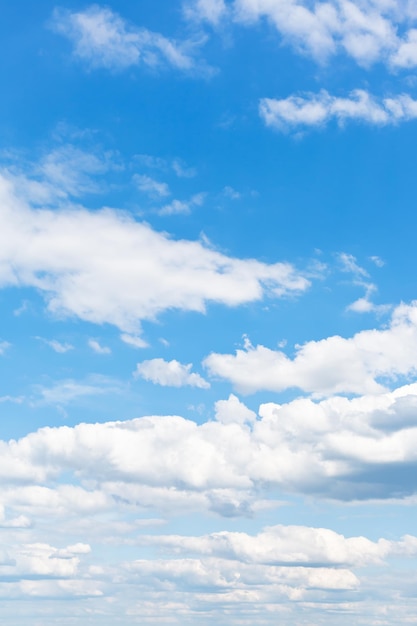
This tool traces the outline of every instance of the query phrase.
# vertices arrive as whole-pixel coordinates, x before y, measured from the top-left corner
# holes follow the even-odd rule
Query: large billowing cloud
[[[164,510],[174,506],[179,510],[212,510],[224,516],[250,515],[258,508],[268,506],[269,489],[290,493],[314,494],[345,500],[407,498],[416,495],[417,437],[417,385],[413,384],[382,394],[351,399],[336,397],[318,402],[308,399],[300,399],[281,405],[272,403],[261,405],[258,419],[233,396],[217,405],[218,419],[201,424],[177,416],[145,417],[125,422],[109,422],[101,424],[80,424],[74,427],[44,428],[17,441],[1,442],[0,476],[4,484],[2,495],[5,507],[11,504],[15,515],[30,517],[30,510],[19,504],[17,484],[27,489],[41,485],[50,490],[53,481],[70,473],[81,491],[60,491],[59,500],[65,508],[65,502],[88,500],[89,489],[95,490],[97,506],[105,508],[118,499],[135,506]],[[38,495],[44,498],[52,498],[47,489]],[[25,492],[24,501],[32,492]]]
[[[0,286],[35,287],[45,296],[49,310],[59,315],[72,316],[99,324],[110,323],[131,334],[139,333],[141,320],[152,320],[168,308],[203,312],[210,301],[232,306],[262,299],[267,294],[276,297],[304,291],[310,283],[289,263],[266,264],[253,259],[237,259],[217,251],[202,241],[175,240],[120,211],[108,209],[91,211],[70,203],[68,198],[90,190],[91,178],[102,166],[95,159],[86,157],[76,166],[74,154],[60,150],[41,162],[34,178],[4,169],[0,173],[0,211],[2,226],[0,233]]]
[[[336,335],[317,341],[310,341],[300,346],[296,346],[295,355],[292,359],[280,350],[272,350],[261,345],[253,347],[247,339],[244,349],[238,349],[235,354],[223,354],[213,353],[205,359],[205,364],[210,374],[228,380],[242,393],[251,393],[262,390],[277,392],[293,388],[323,396],[330,394],[345,393],[364,394],[383,392],[388,379],[394,380],[399,376],[413,375],[417,370],[417,303],[399,305],[393,312],[389,326],[385,328],[360,331],[352,337],[346,338]]]

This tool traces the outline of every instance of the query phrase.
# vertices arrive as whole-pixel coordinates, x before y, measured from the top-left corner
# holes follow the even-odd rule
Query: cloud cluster
[[[383,539],[372,541],[364,537],[346,537],[328,529],[302,526],[275,526],[262,529],[257,535],[233,532],[220,532],[202,536],[139,534],[134,550],[146,551],[138,558],[113,558],[111,564],[103,564],[88,544],[80,542],[58,548],[44,542],[18,541],[16,534],[6,548],[0,551],[0,598],[24,599],[36,618],[38,607],[27,602],[42,597],[44,609],[47,600],[89,598],[89,604],[80,609],[80,616],[91,616],[88,622],[94,624],[105,618],[121,616],[125,623],[140,615],[142,623],[164,622],[193,624],[198,614],[201,623],[208,623],[226,612],[230,624],[247,624],[262,619],[262,623],[276,623],[277,614],[302,616],[302,602],[311,602],[319,613],[322,603],[331,602],[334,609],[343,608],[345,602],[363,600],[362,594],[372,587],[360,569],[389,564],[391,558],[411,559],[416,556],[417,537],[405,536],[397,541]],[[396,584],[392,577],[385,582],[385,591],[394,596]],[[119,524],[118,533],[132,534],[133,526]],[[163,555],[152,556],[154,547]]]
[[[103,68],[111,70],[121,70],[142,64],[152,68],[167,66],[186,72],[195,71],[208,71],[207,66],[202,65],[199,69],[195,57],[196,51],[205,41],[190,41],[178,42],[165,37],[161,34],[128,24],[124,19],[110,9],[95,4],[86,9],[79,11],[72,11],[60,9],[54,11],[51,27],[58,33],[68,38],[74,46],[73,53],[75,57],[84,62],[91,68]]]
[[[385,390],[384,382],[395,379],[399,376],[407,376],[415,374],[417,370],[417,303],[399,305],[394,310],[387,328],[360,331],[352,337],[346,338],[337,335],[316,341],[310,341],[295,348],[295,356],[291,358],[281,350],[272,350],[261,345],[254,347],[246,339],[244,349],[238,349],[235,354],[223,354],[213,353],[206,358],[204,363],[210,374],[231,382],[237,390],[243,393],[252,393],[262,390],[277,392],[293,388],[323,396],[340,393],[362,394],[367,393],[379,393]]]
[[[312,127],[321,127],[334,120],[341,124],[350,121],[358,121],[377,126],[391,125],[417,118],[417,101],[406,94],[378,99],[374,97],[364,90],[359,89],[350,93],[348,97],[341,97],[331,96],[325,89],[316,94],[306,94],[302,96],[293,96],[283,99],[277,99],[265,98],[260,101],[259,109],[261,117],[267,126],[282,131]]]
[[[251,25],[265,18],[277,30],[284,42],[292,46],[296,51],[310,56],[321,64],[337,54],[345,54],[362,66],[367,67],[377,62],[385,62],[391,69],[416,67],[417,61],[416,43],[417,37],[416,20],[417,16],[413,3],[407,2],[364,0],[328,0],[324,2],[301,0],[285,0],[278,2],[267,0],[193,0],[186,3],[186,14],[194,19],[204,20],[216,25],[228,21],[240,24]]]
[[[57,548],[46,543],[30,543],[20,542],[15,544],[9,544],[0,556],[0,598],[5,599],[49,597],[62,598],[96,596],[101,596],[102,592],[96,581],[92,581],[82,561],[90,554],[91,550],[89,544],[79,543],[62,548]]]
[[[35,178],[4,168],[0,173],[0,208],[2,227],[0,234],[0,286],[34,287],[46,297],[49,310],[57,315],[72,316],[98,324],[111,323],[129,335],[138,335],[141,320],[152,320],[168,308],[204,312],[208,303],[215,302],[233,306],[261,299],[267,294],[275,297],[299,293],[308,288],[310,282],[289,263],[266,264],[252,259],[242,260],[228,256],[199,241],[174,240],[165,233],[155,231],[148,224],[139,222],[121,211],[106,209],[91,211],[69,204],[69,194],[83,191],[72,184],[69,189],[68,176],[61,172],[62,184],[47,175]],[[52,208],[39,208],[41,203]]]

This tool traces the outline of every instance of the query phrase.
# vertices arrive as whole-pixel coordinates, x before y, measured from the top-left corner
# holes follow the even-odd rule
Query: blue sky
[[[96,4],[17,0],[2,8],[0,130],[0,302],[2,306],[0,412],[0,591],[2,620],[10,626],[176,624],[343,626],[349,624],[385,626],[416,622],[417,305],[415,281],[415,148],[417,137],[417,12],[412,2],[385,0],[169,0]]]

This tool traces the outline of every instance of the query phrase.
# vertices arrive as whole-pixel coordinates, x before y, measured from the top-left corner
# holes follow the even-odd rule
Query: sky
[[[126,626],[157,624],[240,626],[394,626],[417,623],[417,339],[415,147],[417,143],[417,5],[411,0],[121,0],[108,4],[15,0],[1,8],[0,189],[0,365],[0,618],[10,626]]]

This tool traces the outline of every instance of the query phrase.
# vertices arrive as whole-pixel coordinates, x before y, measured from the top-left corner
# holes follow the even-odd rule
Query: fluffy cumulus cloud
[[[146,360],[138,364],[135,372],[135,376],[162,386],[169,386],[176,387],[191,386],[205,389],[210,387],[209,383],[198,374],[191,371],[193,364],[182,364],[176,360],[166,361],[161,358],[156,358],[151,360]]]
[[[27,599],[41,597],[67,598],[76,597],[101,596],[102,592],[98,581],[92,581],[87,568],[83,562],[92,550],[88,544],[79,543],[61,548],[57,548],[46,543],[28,543],[24,542],[9,543],[0,557],[0,597],[10,599],[23,598]]]
[[[412,375],[417,371],[417,302],[409,305],[402,304],[393,311],[389,326],[385,328],[360,331],[352,337],[346,338],[336,335],[317,341],[311,341],[296,347],[293,359],[281,350],[272,350],[261,345],[255,347],[246,339],[244,349],[238,349],[235,354],[223,354],[213,353],[206,358],[204,363],[210,374],[230,381],[240,392],[251,393],[262,390],[278,392],[292,388],[322,396],[340,393],[379,393],[385,391],[385,383],[398,377]]]
[[[323,90],[317,94],[306,94],[302,96],[293,96],[283,99],[277,99],[265,98],[260,101],[259,109],[261,117],[267,126],[282,131],[312,127],[321,127],[334,120],[341,125],[349,121],[356,121],[378,126],[392,125],[417,118],[417,101],[405,94],[393,97],[380,99],[374,97],[364,90],[355,90],[347,97],[338,97],[330,95],[327,91]]]
[[[216,419],[200,425],[178,416],[145,417],[125,422],[113,422],[41,429],[18,440],[1,443],[0,477],[4,485],[50,486],[61,475],[72,475],[83,489],[97,489],[106,500],[119,499],[134,506],[166,510],[173,506],[179,510],[212,510],[223,516],[244,516],[273,503],[266,500],[270,489],[290,493],[316,494],[341,500],[408,498],[416,496],[417,436],[417,385],[411,384],[386,393],[349,399],[338,396],[318,402],[311,399],[298,399],[282,405],[271,403],[261,405],[258,418],[234,396],[216,405]],[[28,516],[28,510],[17,507],[12,514]]]
[[[128,24],[122,17],[108,8],[93,5],[81,11],[55,10],[51,24],[52,28],[69,39],[74,47],[73,51],[75,57],[88,64],[90,68],[104,68],[112,70],[120,70],[141,64],[154,68],[166,65],[182,71],[190,72],[196,70],[198,66],[195,59],[195,52],[203,42],[199,41],[177,42],[165,37],[161,34]],[[203,65],[200,70],[204,69]]]
[[[324,63],[331,57],[341,53],[348,55],[359,64],[366,67],[379,61],[385,62],[390,68],[410,68],[417,64],[415,23],[417,16],[413,3],[389,1],[377,2],[370,0],[329,0],[325,2],[310,2],[306,0],[286,0],[278,2],[267,0],[194,0],[186,4],[186,14],[194,19],[198,18],[211,23],[216,26],[222,21],[226,21],[249,25],[265,20],[275,28],[284,42],[290,45],[298,52],[309,55],[319,62]]]
[[[44,295],[50,311],[58,315],[68,315],[99,324],[110,323],[120,328],[127,339],[140,333],[140,320],[153,320],[160,313],[168,309],[179,309],[204,312],[208,303],[216,302],[231,306],[262,299],[267,294],[277,297],[291,293],[300,293],[309,287],[309,281],[289,263],[266,264],[252,259],[240,260],[218,252],[206,243],[198,241],[175,240],[117,210],[106,209],[91,211],[71,204],[69,199],[85,189],[67,181],[69,177],[62,174],[62,185],[42,170],[41,174],[32,178],[7,168],[0,171],[0,207],[2,226],[0,237],[0,286],[34,287]],[[76,179],[85,179],[79,172]]]

